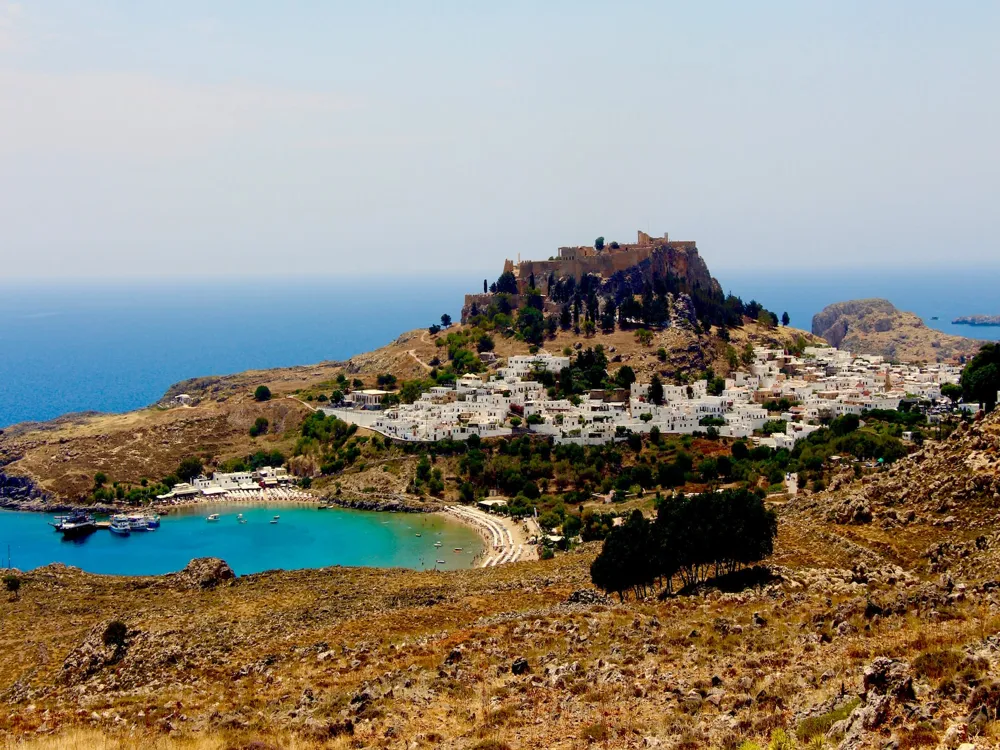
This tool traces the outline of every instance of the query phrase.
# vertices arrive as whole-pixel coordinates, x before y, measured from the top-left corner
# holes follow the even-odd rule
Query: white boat
[[[112,533],[119,536],[129,536],[131,532],[130,522],[128,518],[124,516],[113,516],[110,521],[109,530]]]
[[[423,535],[420,533],[416,533],[415,535],[416,537],[420,537]]]
[[[219,521],[220,517],[220,514],[216,513],[209,515],[206,520],[209,522],[215,522]]]
[[[434,543],[435,548],[436,547],[439,548],[443,546],[442,542],[438,541]]]
[[[132,515],[134,516],[129,516],[127,520],[131,531],[136,532],[144,532],[149,530],[148,524],[148,520],[145,516],[139,515]]]
[[[279,521],[280,517],[279,515],[275,515],[269,522],[271,524],[277,524]]]
[[[436,563],[439,564],[446,564],[446,561],[444,560],[437,560]]]

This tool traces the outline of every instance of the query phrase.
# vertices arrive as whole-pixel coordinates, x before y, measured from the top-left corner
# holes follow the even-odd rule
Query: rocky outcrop
[[[977,352],[982,342],[942,333],[930,328],[915,314],[898,310],[888,300],[875,298],[842,302],[829,305],[813,317],[812,333],[825,339],[833,346],[850,350],[852,353],[880,355],[894,361],[909,362],[943,362],[971,356]]]
[[[45,493],[28,477],[7,474],[0,470],[0,507],[13,507],[23,502],[45,500]]]
[[[229,582],[236,578],[231,568],[222,559],[209,557],[192,559],[183,570],[168,577],[170,581],[183,587],[204,589],[213,588],[221,584]]]
[[[358,510],[389,512],[412,512],[419,513],[440,511],[443,505],[435,501],[427,502],[416,501],[405,496],[392,493],[371,493],[363,495],[345,494],[340,495],[330,494],[323,497],[323,503],[349,509]]]
[[[952,322],[954,324],[976,326],[1000,326],[1000,315],[969,315],[955,318]]]

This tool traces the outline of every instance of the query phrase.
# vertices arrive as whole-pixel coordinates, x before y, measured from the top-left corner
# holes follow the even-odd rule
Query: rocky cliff
[[[855,353],[881,355],[891,360],[906,362],[945,362],[974,355],[983,342],[962,337],[945,334],[930,328],[914,313],[897,310],[889,300],[875,298],[842,302],[829,305],[813,317],[812,333],[824,338],[832,345]]]

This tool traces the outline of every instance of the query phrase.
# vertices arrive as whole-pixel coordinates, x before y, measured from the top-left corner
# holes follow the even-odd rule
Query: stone
[[[521,675],[530,672],[530,667],[527,659],[523,657],[516,658],[511,666],[511,672],[516,675]]]

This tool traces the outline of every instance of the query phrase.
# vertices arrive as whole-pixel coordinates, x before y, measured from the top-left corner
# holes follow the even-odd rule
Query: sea
[[[464,293],[480,290],[485,274],[393,276],[335,277],[51,283],[0,282],[0,427],[80,411],[124,412],[156,402],[173,383],[192,377],[342,359],[382,346],[405,331],[439,322],[443,312],[458,320]],[[161,573],[182,568],[193,556],[220,556],[240,574],[275,568],[351,565],[433,567],[436,559],[414,529],[414,523],[439,524],[432,533],[448,534],[448,544],[470,550],[482,548],[475,532],[446,520],[391,514],[296,509],[247,508],[248,524],[237,524],[231,513],[219,525],[206,522],[207,507],[165,519],[160,531],[119,539],[102,530],[80,543],[63,542],[36,514],[0,512],[0,557],[9,543],[13,565],[26,568],[57,561],[104,573]],[[936,271],[880,268],[830,272],[789,269],[747,270],[712,268],[725,291],[756,300],[777,313],[788,312],[793,326],[809,330],[813,315],[831,302],[882,296],[945,333],[1000,340],[1000,328],[956,326],[950,320],[967,314],[1000,314],[1000,270],[955,267]],[[467,565],[467,557],[444,555],[445,567]],[[277,512],[282,516],[278,525],[265,522]]]

